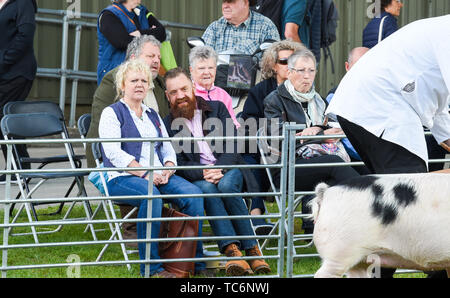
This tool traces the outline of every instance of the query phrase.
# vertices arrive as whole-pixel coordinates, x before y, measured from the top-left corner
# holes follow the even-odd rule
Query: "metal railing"
[[[37,23],[57,24],[62,26],[62,34],[61,41],[62,43],[60,68],[52,68],[38,67],[37,72],[38,77],[60,79],[59,101],[59,105],[62,111],[65,111],[67,83],[67,81],[72,81],[71,97],[70,104],[70,116],[66,117],[69,121],[69,125],[73,128],[76,124],[76,112],[78,89],[78,81],[97,82],[97,72],[80,70],[81,40],[83,29],[96,29],[98,15],[91,13],[79,13],[80,19],[95,20],[95,22],[87,21],[83,21],[72,16],[73,12],[66,10],[56,10],[39,8],[36,19]],[[207,27],[196,25],[179,23],[160,20],[161,24],[167,28],[177,28],[204,31]],[[68,64],[70,27],[75,27],[75,38],[73,52],[73,65],[71,70]]]
[[[253,141],[258,139],[275,140],[281,142],[281,158],[278,163],[260,165],[208,166],[208,169],[214,168],[229,169],[237,168],[242,169],[280,169],[280,188],[271,192],[253,193],[235,193],[221,194],[222,197],[232,197],[236,196],[246,198],[280,196],[280,208],[273,213],[257,216],[246,215],[238,216],[207,216],[193,217],[187,220],[242,219],[263,218],[279,222],[278,231],[265,236],[235,236],[231,237],[215,236],[210,236],[183,238],[152,238],[150,234],[152,221],[167,221],[186,220],[186,218],[151,218],[152,199],[157,198],[163,199],[193,197],[199,195],[153,195],[151,183],[148,195],[138,196],[119,196],[109,197],[101,196],[61,198],[32,198],[21,202],[27,204],[38,203],[83,202],[100,202],[110,200],[118,201],[128,199],[148,199],[148,217],[143,219],[89,219],[36,221],[32,220],[11,223],[10,218],[11,205],[20,202],[12,197],[12,188],[10,176],[14,174],[35,173],[95,172],[118,171],[126,171],[130,168],[87,168],[12,170],[12,144],[33,144],[38,143],[57,144],[70,143],[74,144],[99,142],[100,139],[38,140],[28,140],[0,141],[1,145],[7,145],[8,149],[7,169],[0,172],[8,175],[4,198],[0,201],[3,211],[4,220],[0,227],[3,231],[2,256],[1,272],[3,277],[7,277],[8,271],[81,266],[92,266],[145,264],[146,268],[145,277],[149,276],[149,264],[183,261],[225,261],[231,259],[223,256],[186,259],[175,259],[151,260],[149,251],[151,243],[169,241],[213,241],[229,239],[255,239],[263,241],[268,239],[276,242],[276,254],[264,255],[264,259],[277,260],[276,273],[262,277],[311,277],[313,274],[294,275],[293,268],[296,258],[319,258],[318,254],[297,253],[294,243],[299,240],[312,240],[312,235],[295,234],[294,227],[295,218],[303,218],[308,215],[296,211],[297,205],[295,200],[304,195],[313,194],[312,191],[299,192],[295,190],[295,144],[297,140],[319,138],[318,136],[306,137],[296,137],[295,132],[299,129],[298,125],[286,123],[284,127],[282,136],[233,137],[172,138],[168,139],[158,138],[145,138],[127,139],[126,142],[151,142],[151,148],[150,157],[154,156],[154,143],[164,141],[178,142],[183,141],[244,140]],[[9,265],[8,251],[16,249],[73,246],[91,246],[119,244],[131,242],[141,242],[146,244],[146,260],[136,260],[90,261],[75,263],[35,264]],[[37,241],[33,243],[10,244],[10,231],[14,228],[46,227],[52,225],[89,225],[134,223],[146,222],[148,232],[145,239],[121,240],[111,239],[107,240],[75,241],[44,243]],[[337,164],[318,164],[309,166],[327,166],[325,167],[352,165],[357,166],[363,163],[341,163]],[[197,169],[203,169],[207,166],[176,166],[174,170]],[[102,143],[107,142],[123,142],[125,139],[101,139]],[[150,167],[141,169],[152,171],[159,170],[163,167]],[[450,162],[450,158],[431,161],[432,162]],[[338,134],[338,136],[326,136],[327,139],[346,137]],[[218,194],[202,194],[204,198],[216,196]],[[258,257],[242,257],[237,259],[251,260]],[[313,246],[311,242],[303,247]]]

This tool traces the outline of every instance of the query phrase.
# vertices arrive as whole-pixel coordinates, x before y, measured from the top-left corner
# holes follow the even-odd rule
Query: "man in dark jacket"
[[[225,105],[219,101],[207,101],[195,96],[193,84],[188,73],[179,67],[171,70],[165,75],[166,95],[170,103],[170,114],[164,120],[166,128],[170,137],[210,137],[235,136],[236,132],[235,127]],[[177,161],[179,166],[221,166],[245,164],[245,162],[237,150],[236,142],[227,140],[223,143],[219,142],[189,141],[175,142],[173,145],[177,154]],[[230,169],[212,168],[214,169],[201,169],[179,170],[178,174],[199,187],[205,193],[241,193],[245,184],[248,192],[253,192],[258,189],[253,173],[249,170],[236,168]],[[209,197],[204,200],[206,216],[227,216],[248,215],[248,210],[241,196],[227,197]],[[250,220],[224,220],[209,220],[215,236],[255,236]],[[229,257],[242,257],[241,249],[245,251],[247,256],[262,256],[255,239],[229,239],[218,241],[219,251]],[[243,260],[229,260],[225,266],[227,275],[238,276],[253,273],[266,273],[271,271],[269,265],[261,259],[253,259],[247,262]]]
[[[6,103],[14,101],[22,101],[26,99],[31,89],[36,73],[37,65],[34,53],[33,45],[35,29],[35,15],[37,11],[37,5],[35,0],[0,0],[0,26],[1,30],[0,39],[0,120],[3,116],[3,108]],[[17,145],[19,155],[24,157],[28,156],[25,145]],[[7,150],[5,145],[1,147],[6,161],[7,155]],[[6,175],[1,175],[0,182],[5,181]],[[0,131],[0,136],[3,140],[3,136]],[[29,168],[29,165],[24,165],[25,168]]]

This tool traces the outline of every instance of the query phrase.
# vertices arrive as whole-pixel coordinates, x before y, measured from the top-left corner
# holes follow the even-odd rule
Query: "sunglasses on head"
[[[279,64],[283,65],[287,65],[288,63],[288,58],[280,58],[282,59],[278,59],[277,62]]]

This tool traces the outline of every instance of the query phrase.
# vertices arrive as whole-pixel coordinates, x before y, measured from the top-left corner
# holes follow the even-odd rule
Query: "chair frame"
[[[1,122],[1,127],[5,140],[14,140],[16,137],[20,139],[42,137],[54,135],[60,135],[62,140],[68,139],[63,126],[60,120],[52,114],[44,113],[32,113],[28,114],[8,114],[4,116]],[[31,197],[41,185],[47,181],[53,179],[73,177],[79,189],[79,196],[87,197],[82,178],[88,174],[83,172],[69,172],[65,173],[36,173],[15,174],[17,179],[20,192],[16,199],[20,200],[21,205],[17,213],[13,218],[11,223],[15,223],[25,207],[29,223],[38,221],[37,216],[32,217],[32,212],[35,212],[34,207],[34,203],[24,202]],[[31,233],[22,233],[12,234],[12,227],[8,228],[8,232],[11,236],[28,235],[33,235],[35,242],[39,243],[38,234],[45,234],[54,233],[62,229],[62,223],[56,229],[48,231],[36,231],[35,226],[31,226]],[[16,145],[12,145],[13,152],[13,156],[18,159],[12,158],[11,162],[13,170],[22,170],[22,164],[23,160],[18,157]],[[74,157],[67,142],[64,145],[71,168],[76,169]],[[88,202],[83,201],[86,215],[85,219],[90,220],[92,211]],[[63,217],[63,220],[68,220],[68,217],[76,203],[74,200]],[[38,178],[41,179],[31,190],[29,186],[29,180]],[[44,123],[48,126],[41,131],[37,131],[35,123]],[[96,234],[92,224],[88,224],[91,230],[94,240],[97,240]],[[70,192],[65,195],[67,199]],[[50,223],[52,220],[44,221]],[[27,123],[31,121],[35,121],[32,123]],[[16,124],[20,123],[20,127]]]

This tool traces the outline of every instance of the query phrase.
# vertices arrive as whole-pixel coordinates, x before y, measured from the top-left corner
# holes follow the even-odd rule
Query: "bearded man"
[[[202,98],[195,96],[194,87],[189,75],[186,71],[180,68],[176,68],[167,72],[165,76],[166,93],[170,106],[170,113],[164,120],[166,128],[170,137],[187,137],[234,136],[236,132],[233,122],[225,105],[219,101],[206,101]],[[179,166],[205,166],[238,165],[246,163],[237,151],[236,142],[227,140],[225,146],[221,146],[220,141],[189,141],[173,142],[174,149],[177,153],[177,162]],[[255,178],[250,170],[236,168],[232,169],[211,168],[213,169],[200,169],[180,170],[176,173],[201,188],[204,193],[220,193],[243,193],[244,186],[248,192],[256,192],[258,188]],[[224,198],[219,196],[204,198],[206,216],[229,216],[248,215],[248,209],[242,197],[238,195]],[[209,220],[215,236],[255,236],[250,219],[240,219],[236,220],[223,219],[219,220]],[[255,239],[241,239],[218,240],[219,251],[229,257],[238,257],[242,256],[241,250],[245,250],[246,256],[262,256]],[[264,260],[259,258],[247,261],[243,260],[232,260],[226,263],[226,275],[237,276],[270,272],[270,267]]]

